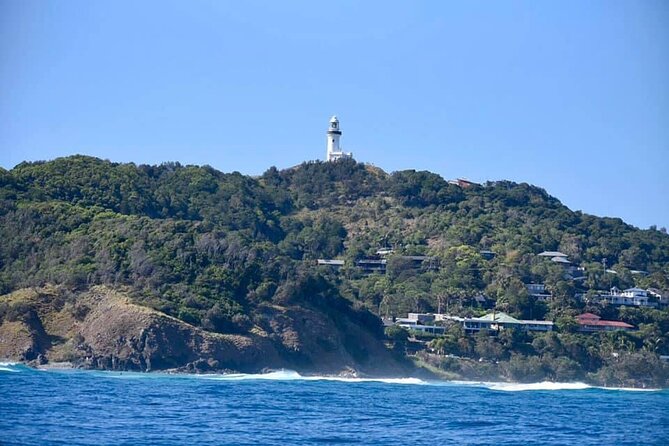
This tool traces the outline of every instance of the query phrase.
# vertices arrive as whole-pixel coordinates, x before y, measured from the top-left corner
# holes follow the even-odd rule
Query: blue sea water
[[[416,379],[365,380],[303,377],[293,372],[277,372],[265,375],[178,375],[55,370],[41,371],[14,364],[0,363],[0,445],[168,445],[195,444],[209,445],[370,444],[445,445],[669,445],[669,391],[602,390],[581,384],[538,383],[530,385],[450,382],[426,382]]]

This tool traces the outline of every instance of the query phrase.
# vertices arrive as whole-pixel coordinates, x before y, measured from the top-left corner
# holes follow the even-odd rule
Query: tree
[[[385,334],[387,338],[396,342],[406,342],[409,337],[409,332],[404,328],[397,325],[391,325],[385,329]]]

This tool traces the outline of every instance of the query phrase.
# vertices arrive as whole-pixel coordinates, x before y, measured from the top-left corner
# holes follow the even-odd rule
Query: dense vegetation
[[[654,364],[658,354],[669,354],[669,317],[666,310],[620,309],[588,300],[588,291],[635,286],[669,289],[669,236],[660,229],[639,230],[615,218],[600,218],[570,210],[538,187],[503,181],[463,188],[450,184],[437,174],[408,170],[390,174],[348,159],[332,163],[311,162],[283,171],[272,167],[259,178],[222,173],[212,168],[167,163],[157,166],[119,164],[83,156],[75,156],[47,162],[22,163],[10,171],[0,170],[0,294],[28,286],[56,283],[82,289],[97,284],[130,287],[136,300],[205,329],[222,332],[246,332],[262,322],[253,311],[261,303],[298,303],[305,300],[326,310],[335,307],[350,312],[357,320],[381,330],[380,320],[371,315],[401,316],[410,311],[435,311],[439,305],[456,314],[478,314],[483,311],[472,298],[482,294],[489,298],[488,304],[518,317],[556,320],[561,333],[537,336],[516,334],[512,339],[475,339],[454,331],[434,345],[439,352],[512,361],[548,358],[576,363],[575,373],[605,372],[612,358],[644,358]],[[629,322],[640,328],[638,332],[588,336],[573,334],[573,316],[586,311]],[[543,250],[560,250],[585,268],[585,280],[575,282],[566,277],[562,267],[535,255]],[[392,247],[396,253],[388,259],[387,274],[366,275],[354,267],[356,260],[373,257],[381,247]],[[523,283],[545,283],[553,297],[546,303],[529,297]],[[315,266],[317,258],[339,258],[347,261],[340,271]],[[428,255],[430,266],[417,267],[401,255]],[[496,257],[486,260],[480,250],[494,251]]]

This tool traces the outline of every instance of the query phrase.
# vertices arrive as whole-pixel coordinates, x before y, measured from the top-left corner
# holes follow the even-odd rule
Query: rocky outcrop
[[[345,314],[330,310],[330,314],[326,316],[316,308],[310,308],[303,306],[279,307],[274,306],[263,308],[262,313],[268,322],[267,330],[281,352],[281,356],[290,364],[290,368],[300,371],[311,373],[337,374],[343,371],[354,371],[373,375],[394,376],[405,375],[407,371],[406,366],[398,361],[378,338],[363,325],[352,320]]]
[[[80,341],[76,348],[86,354],[79,355],[82,366],[101,369],[144,370],[149,371],[184,367],[199,370],[219,369],[223,368],[249,372],[257,371],[263,367],[261,359],[278,366],[283,365],[276,351],[268,339],[256,336],[225,335],[207,332],[156,311],[133,304],[107,291],[99,292],[95,295],[97,302],[80,325]]]
[[[132,303],[126,295],[100,285],[72,296],[57,287],[23,290],[0,297],[0,358],[30,362],[69,362],[78,367],[95,369],[148,371],[173,369],[193,372],[222,371],[257,372],[267,369],[287,368],[308,373],[351,373],[401,375],[407,371],[372,333],[342,315],[327,316],[315,309],[269,305],[257,309],[264,326],[256,326],[246,335],[212,333],[193,326],[158,311]]]

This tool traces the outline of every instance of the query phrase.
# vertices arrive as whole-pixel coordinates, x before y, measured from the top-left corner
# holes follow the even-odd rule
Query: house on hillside
[[[362,272],[370,274],[375,273],[385,274],[386,270],[387,260],[385,259],[362,259],[356,261],[356,267],[360,269]]]
[[[597,332],[623,330],[626,331],[633,330],[634,326],[621,321],[616,321],[602,320],[601,317],[591,313],[585,313],[576,317],[576,320],[579,326],[578,331],[583,332]]]
[[[489,321],[491,329],[498,330],[506,328],[512,328],[530,331],[552,331],[554,325],[552,321],[526,320],[519,320],[514,318],[503,312],[493,312],[479,318],[471,318],[480,321]]]
[[[367,258],[356,261],[356,267],[365,273],[378,273],[383,274],[386,272],[389,259],[384,256],[381,258]],[[437,258],[433,257],[415,255],[415,256],[405,255],[407,256],[398,256],[402,259],[406,260],[409,267],[417,269],[420,268],[424,268],[427,270],[434,270],[438,269],[438,265]],[[392,258],[398,258],[397,256]]]
[[[545,251],[538,254],[536,256],[547,258],[552,262],[567,266],[571,265],[572,262],[568,260],[568,255],[558,251]]]
[[[335,269],[338,269],[344,266],[344,260],[324,259],[319,259],[318,258],[317,263],[318,266],[322,266],[331,267]]]
[[[585,269],[571,262],[566,254],[558,251],[545,251],[537,254],[537,256],[546,258],[556,264],[563,266],[565,270],[565,278],[569,280],[573,280],[577,281],[581,280],[585,280]]]
[[[664,291],[654,288],[649,288],[647,291],[649,296],[656,300],[659,308],[665,308],[669,307],[669,291],[665,290]]]
[[[448,325],[455,323],[461,325],[465,332],[469,334],[473,334],[483,330],[496,331],[507,329],[513,329],[537,332],[553,331],[555,324],[551,321],[527,320],[519,320],[514,318],[503,312],[492,312],[482,317],[463,317],[439,314],[425,313],[409,313],[406,318],[397,318],[394,323],[399,326],[407,329],[437,335],[441,335],[445,333]]]
[[[541,257],[546,257],[551,259],[556,258],[562,258],[567,259],[568,255],[558,251],[545,251],[538,254],[537,255]]]
[[[612,305],[621,306],[655,307],[657,307],[659,303],[657,297],[648,291],[640,288],[631,288],[621,291],[618,288],[614,287],[607,293],[601,293],[597,296],[599,300],[604,301]]]
[[[435,325],[435,315],[428,313],[408,313],[408,318],[398,318],[395,322],[396,325],[407,329],[435,335],[442,335],[446,332],[446,327],[442,325]]]
[[[481,184],[466,179],[464,178],[458,178],[454,180],[448,180],[448,183],[454,185],[458,186],[462,188],[467,188],[480,185]]]
[[[551,321],[527,320],[521,320],[514,318],[503,312],[491,312],[482,317],[466,318],[456,316],[442,315],[438,315],[437,319],[450,320],[461,324],[466,333],[472,334],[484,330],[499,331],[505,329],[516,329],[530,331],[552,331],[555,324]]]
[[[544,301],[549,300],[552,296],[550,292],[546,288],[545,284],[529,283],[531,284],[524,284],[527,290],[529,295],[535,298],[540,301]]]
[[[567,259],[569,258],[566,257],[556,256],[549,259],[552,261],[552,262],[567,266],[567,265],[571,265],[572,262]]]

